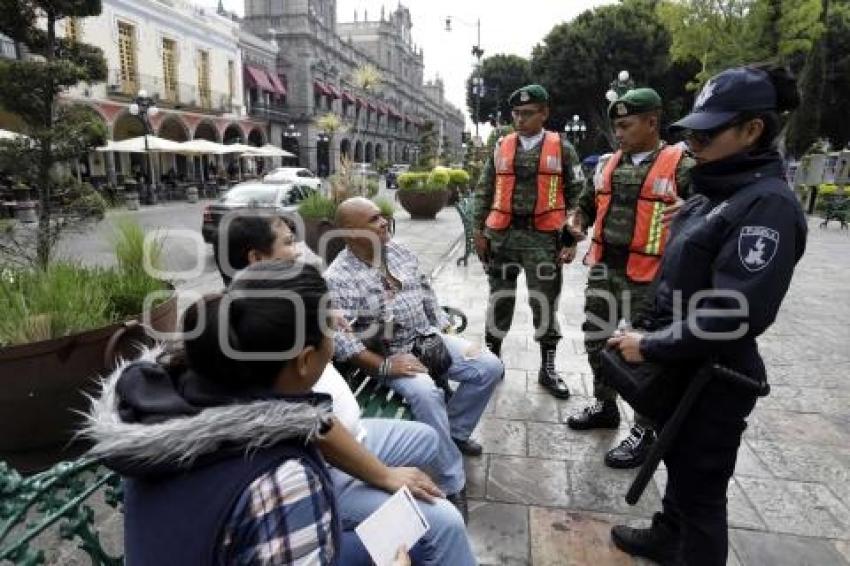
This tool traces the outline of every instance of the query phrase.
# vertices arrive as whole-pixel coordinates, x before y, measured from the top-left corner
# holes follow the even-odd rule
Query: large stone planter
[[[397,192],[397,198],[401,205],[410,215],[413,220],[430,220],[435,219],[437,213],[445,207],[447,203],[449,195],[449,190],[430,190],[408,189],[402,189]]]
[[[145,338],[138,318],[56,339],[0,348],[0,461],[5,460],[18,470],[26,472],[43,469],[63,459],[75,457],[86,447],[79,442],[72,442],[81,422],[79,411],[87,410],[88,402],[85,395],[94,393],[97,387],[95,377],[105,374],[113,368],[116,356],[132,356],[135,351],[133,343]],[[151,311],[151,327],[162,332],[174,332],[177,319],[177,298],[174,296]]]
[[[342,237],[338,237],[322,238],[329,232],[336,228],[335,224],[330,220],[321,218],[304,218],[304,240],[307,246],[324,260],[328,266],[344,248],[345,243]]]

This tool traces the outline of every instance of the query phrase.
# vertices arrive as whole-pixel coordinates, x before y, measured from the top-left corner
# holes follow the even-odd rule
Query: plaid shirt
[[[343,362],[368,349],[386,355],[410,351],[417,336],[433,334],[449,325],[449,321],[438,304],[435,294],[419,271],[417,257],[407,248],[394,242],[388,242],[385,253],[388,272],[402,285],[397,291],[386,282],[381,270],[365,263],[350,252],[348,248],[342,251],[325,273],[334,308],[341,309],[348,320],[354,319],[353,332],[335,332],[335,357]]]
[[[300,459],[288,460],[276,469],[258,477],[241,494],[225,526],[222,548],[223,564],[299,566],[315,565],[323,566],[335,563],[332,530],[331,500],[333,494],[324,492],[320,478],[314,470]]]

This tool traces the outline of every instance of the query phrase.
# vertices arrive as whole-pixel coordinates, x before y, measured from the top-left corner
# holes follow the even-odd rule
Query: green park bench
[[[462,194],[454,205],[462,221],[464,230],[464,255],[457,259],[457,266],[463,265],[466,266],[468,262],[468,258],[474,250],[474,228],[473,224],[474,216],[474,196],[471,190]]]
[[[121,476],[102,466],[97,459],[83,457],[76,460],[60,462],[44,472],[24,477],[4,462],[0,462],[0,565],[8,562],[22,566],[35,566],[46,563],[44,551],[30,546],[40,536],[57,525],[61,539],[70,541],[77,540],[79,548],[89,556],[94,566],[118,566],[123,564],[123,556],[112,557],[103,547],[91,502],[94,494],[101,494],[106,504],[117,510],[122,498]],[[354,393],[364,418],[369,417],[412,419],[410,408],[404,399],[362,370],[345,368],[343,375]],[[451,333],[460,333],[466,328],[467,318],[461,310],[443,307],[451,323]]]

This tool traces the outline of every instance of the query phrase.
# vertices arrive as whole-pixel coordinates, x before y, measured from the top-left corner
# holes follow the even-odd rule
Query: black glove
[[[561,247],[565,248],[569,248],[574,246],[577,242],[576,238],[573,235],[565,226],[560,232],[559,239]]]

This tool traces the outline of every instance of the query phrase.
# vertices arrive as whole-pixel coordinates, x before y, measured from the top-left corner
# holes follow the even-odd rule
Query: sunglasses
[[[745,122],[741,120],[733,120],[727,123],[709,130],[685,130],[682,135],[689,145],[695,144],[701,147],[706,147],[712,143],[717,136],[726,131]]]

